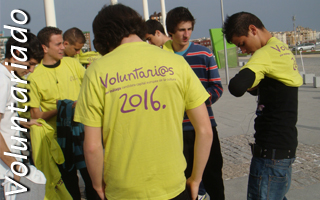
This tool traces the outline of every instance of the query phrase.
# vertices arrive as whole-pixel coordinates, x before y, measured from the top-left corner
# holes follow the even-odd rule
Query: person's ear
[[[250,31],[253,35],[257,35],[258,30],[256,26],[253,25],[249,25],[249,33]]]
[[[41,45],[44,51],[44,53],[47,53],[48,51],[48,47],[45,45],[43,44]]]
[[[15,56],[14,56],[13,56],[9,59],[11,63],[16,63],[14,62],[19,61],[14,57],[16,56],[17,57],[21,56],[20,55],[20,51],[18,50],[14,50],[14,52],[13,52]]]
[[[9,60],[10,63],[14,63],[18,60],[13,56],[11,56],[11,58]],[[20,53],[18,50],[16,50],[13,52],[16,57],[19,57]]]
[[[63,44],[64,46],[68,46],[69,44],[69,42],[68,41],[64,41]]]
[[[155,35],[159,37],[161,34],[162,33],[158,30],[156,30]]]
[[[20,55],[20,51],[16,50],[15,49],[14,53],[18,58]]]

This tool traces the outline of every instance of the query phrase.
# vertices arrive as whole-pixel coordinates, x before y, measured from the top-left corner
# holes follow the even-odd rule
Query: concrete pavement
[[[220,100],[212,106],[218,126],[217,128],[219,134],[224,161],[223,173],[225,182],[225,190],[226,200],[237,200],[246,199],[247,184],[250,161],[251,157],[250,148],[248,143],[254,141],[253,137],[254,131],[253,127],[254,123],[256,104],[256,97],[246,94],[239,98],[232,96],[229,92],[227,88],[225,76],[225,69],[219,69],[224,89],[224,93]],[[299,89],[299,102],[297,127],[298,131],[298,145],[296,161],[293,165],[292,183],[286,198],[290,200],[309,200],[320,199],[320,88],[313,88],[313,84],[302,85]],[[231,78],[239,71],[240,67],[229,68],[229,77]],[[317,70],[316,74],[320,72],[320,63],[318,68],[308,70]]]

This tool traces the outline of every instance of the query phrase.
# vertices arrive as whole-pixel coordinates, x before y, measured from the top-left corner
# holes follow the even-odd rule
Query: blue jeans
[[[0,179],[0,200],[5,200],[4,189],[3,185],[2,187],[2,183],[3,183],[5,179]]]
[[[285,194],[287,193],[290,187],[292,170],[292,164],[296,158],[286,159],[263,159],[265,158],[252,157],[248,185],[247,200],[286,200]]]

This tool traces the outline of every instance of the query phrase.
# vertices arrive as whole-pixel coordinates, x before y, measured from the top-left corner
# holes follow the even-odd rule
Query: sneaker
[[[210,200],[210,197],[208,193],[207,193],[203,195],[198,195],[198,200]]]

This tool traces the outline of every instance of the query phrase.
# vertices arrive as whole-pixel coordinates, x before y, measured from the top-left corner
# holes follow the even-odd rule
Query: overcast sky
[[[314,30],[320,31],[320,0],[223,0],[224,15],[231,15],[237,12],[242,11],[250,12],[256,15],[261,19],[265,26],[270,31],[289,31],[293,30],[293,25],[292,16],[295,15],[296,19],[296,26],[308,27]],[[91,42],[93,38],[92,27],[92,22],[98,11],[106,4],[110,5],[110,0],[55,0],[55,6],[57,27],[64,31],[72,27],[77,27],[84,31],[91,31]],[[221,28],[222,24],[220,0],[169,0],[165,2],[167,12],[173,8],[179,6],[183,6],[188,8],[196,19],[195,29],[192,35],[191,39],[203,37],[209,37],[209,28]],[[4,30],[2,25],[9,25],[18,26],[10,19],[10,14],[13,9],[21,9],[27,12],[30,16],[30,22],[26,25],[19,25],[23,28],[27,28],[35,34],[46,25],[45,21],[44,6],[43,0],[0,0],[0,31]],[[117,2],[130,6],[143,16],[143,9],[142,0],[119,0]],[[160,0],[149,0],[148,4],[149,10],[149,15],[155,12],[161,12]],[[5,36],[9,36],[10,32],[5,29]]]

